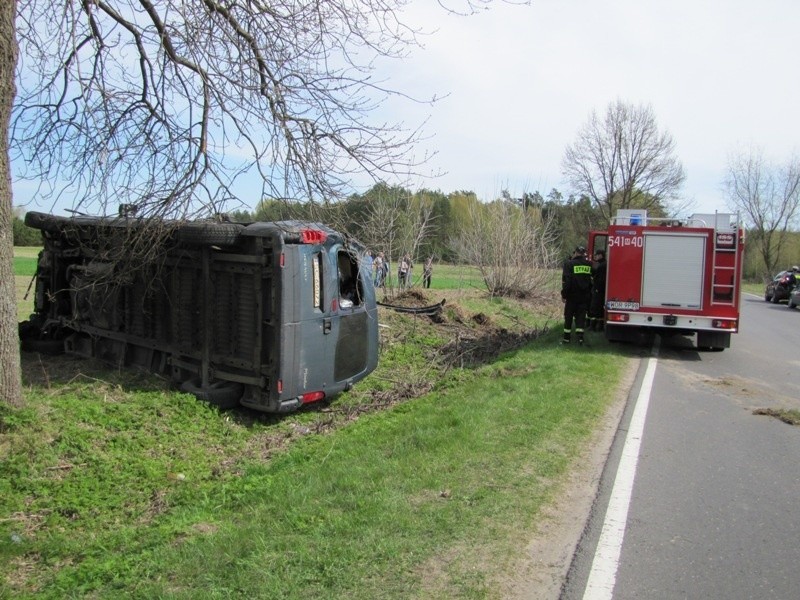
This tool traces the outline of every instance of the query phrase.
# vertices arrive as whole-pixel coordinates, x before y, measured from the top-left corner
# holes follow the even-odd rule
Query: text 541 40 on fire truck
[[[635,340],[643,330],[662,334],[696,335],[697,348],[729,348],[731,335],[739,330],[740,290],[745,234],[734,215],[726,213],[696,214],[687,219],[649,218],[645,210],[619,210],[606,231],[590,232],[591,251],[606,250],[607,272],[605,298],[605,332],[608,339],[614,341]]]

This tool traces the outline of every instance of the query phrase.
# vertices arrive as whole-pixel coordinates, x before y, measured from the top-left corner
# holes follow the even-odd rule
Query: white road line
[[[648,364],[630,423],[600,537],[583,597],[586,600],[595,600],[612,599],[626,525],[629,506],[637,467],[642,436],[657,364],[660,338],[656,337],[651,356],[648,360]]]

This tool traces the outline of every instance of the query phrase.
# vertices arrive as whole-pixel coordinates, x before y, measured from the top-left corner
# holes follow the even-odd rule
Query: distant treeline
[[[306,202],[289,202],[277,200],[265,200],[259,203],[252,212],[238,211],[228,215],[234,220],[242,221],[299,219],[325,222],[348,233],[372,249],[386,251],[389,243],[395,256],[414,248],[415,258],[434,256],[441,261],[452,263],[461,262],[452,242],[470,218],[471,208],[481,203],[474,192],[468,191],[445,192],[425,189],[414,192],[401,187],[378,184],[363,194],[355,194],[343,200],[325,205]],[[545,197],[538,192],[526,193],[516,199],[504,191],[496,201],[511,203],[526,211],[538,211],[546,221],[551,219],[558,233],[558,250],[565,254],[578,243],[586,243],[587,232],[591,229],[604,227],[605,222],[588,198],[564,197],[558,190],[552,189]],[[421,239],[414,238],[421,234]]]
[[[445,192],[425,189],[414,192],[402,187],[377,184],[364,194],[354,194],[343,200],[326,204],[266,199],[260,202],[252,211],[242,210],[229,213],[230,220],[243,222],[287,220],[309,220],[323,222],[348,233],[375,251],[384,251],[393,259],[407,251],[412,251],[415,261],[433,255],[438,262],[461,263],[453,242],[469,221],[475,206],[481,204],[475,193],[468,191]],[[555,187],[544,197],[538,190],[515,198],[503,191],[495,201],[514,205],[523,211],[537,211],[543,220],[551,222],[556,232],[556,252],[566,256],[577,244],[586,244],[588,231],[606,228],[606,220],[588,198],[571,196],[565,198]],[[763,262],[757,249],[760,242],[756,235],[748,235],[743,276],[750,281],[763,279]],[[41,233],[24,225],[22,211],[17,207],[13,221],[14,246],[41,246]],[[787,232],[779,258],[779,270],[800,263],[800,232]],[[662,210],[650,208],[649,213],[654,216],[667,216]]]

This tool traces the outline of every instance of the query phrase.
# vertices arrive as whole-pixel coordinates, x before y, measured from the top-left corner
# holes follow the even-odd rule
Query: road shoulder
[[[539,528],[522,551],[522,556],[513,570],[514,575],[499,583],[498,596],[507,599],[538,599],[545,600],[558,599],[574,554],[591,512],[599,487],[601,476],[641,362],[640,358],[631,358],[628,363],[625,372],[601,424],[576,461],[555,500],[544,508]]]

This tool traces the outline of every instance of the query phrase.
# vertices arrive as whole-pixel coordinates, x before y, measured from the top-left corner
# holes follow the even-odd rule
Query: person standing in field
[[[433,267],[433,257],[429,256],[424,263],[423,268],[423,287],[429,289],[431,284],[431,280]]]
[[[405,253],[400,260],[398,264],[398,284],[401,289],[410,285],[410,275],[413,264],[409,253]]]
[[[364,269],[369,273],[369,277],[372,278],[373,268],[374,270],[374,255],[372,251],[366,250],[363,259]]]
[[[381,283],[380,287],[386,287],[386,282],[389,278],[389,274],[391,269],[390,264],[389,258],[381,253],[383,260],[383,271],[381,275]]]
[[[373,265],[374,271],[373,279],[374,287],[377,288],[382,287],[384,276],[384,252],[379,252],[373,261]]]

